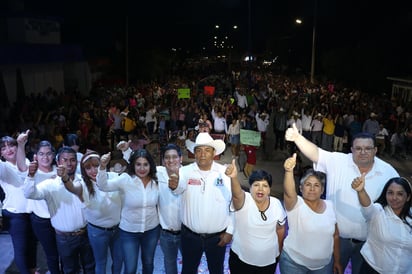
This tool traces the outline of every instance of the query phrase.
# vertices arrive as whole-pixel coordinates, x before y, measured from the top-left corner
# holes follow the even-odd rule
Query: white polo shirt
[[[229,210],[229,206],[232,198],[231,191],[231,185],[230,178],[225,175],[226,167],[214,161],[210,171],[202,172],[195,162],[180,168],[179,173],[179,184],[173,193],[182,193],[182,204],[181,208],[183,224],[196,233],[216,233],[225,230],[232,235],[233,231],[233,224],[232,215]]]

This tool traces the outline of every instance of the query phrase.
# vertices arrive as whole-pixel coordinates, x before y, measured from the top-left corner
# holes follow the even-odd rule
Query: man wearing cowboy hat
[[[205,252],[210,273],[223,273],[223,269],[226,246],[231,240],[233,231],[232,217],[229,211],[229,207],[231,200],[231,191],[230,178],[225,175],[225,166],[218,163],[213,160],[215,156],[221,154],[226,148],[225,144],[223,140],[215,140],[207,133],[199,133],[195,142],[188,140],[186,142],[187,149],[195,155],[195,162],[185,166],[179,170],[179,179],[178,184],[170,186],[176,194],[182,193],[182,204],[181,208],[182,224],[181,236],[183,264],[182,273],[197,273],[197,269],[201,259],[203,252]]]

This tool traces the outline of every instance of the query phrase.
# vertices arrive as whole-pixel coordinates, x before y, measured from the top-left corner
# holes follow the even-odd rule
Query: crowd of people
[[[378,157],[384,154],[407,157],[412,145],[412,121],[407,106],[383,96],[374,96],[328,84],[311,85],[303,81],[266,73],[254,72],[250,75],[235,74],[207,84],[216,85],[216,94],[207,94],[193,81],[175,79],[163,85],[156,83],[134,87],[110,89],[95,88],[88,99],[51,93],[32,97],[13,108],[1,141],[0,184],[5,194],[2,203],[2,225],[11,235],[16,263],[20,273],[34,273],[36,266],[36,245],[38,239],[45,252],[50,273],[106,273],[109,253],[112,273],[136,273],[140,254],[143,273],[153,273],[155,249],[160,240],[166,273],[176,273],[178,251],[183,255],[182,273],[196,273],[202,254],[206,255],[210,273],[223,273],[226,247],[231,242],[229,265],[231,273],[274,273],[278,263],[282,273],[342,273],[351,260],[353,273],[411,273],[412,244],[411,184],[390,165]],[[272,175],[256,166],[256,150],[260,147],[272,153],[284,151],[289,155],[284,163],[284,194],[282,198],[271,197]],[[260,146],[241,142],[241,129],[260,132]],[[303,155],[313,162],[313,168],[296,178],[299,155]],[[232,153],[232,163],[225,167],[216,160],[223,153]],[[250,187],[246,192],[239,183],[239,171],[244,171]],[[177,92],[179,87],[189,87],[192,93],[190,98],[181,99]],[[195,161],[183,166],[183,150],[189,150]],[[272,126],[275,140],[268,140],[267,130]],[[249,156],[243,165],[240,160],[242,151]],[[151,143],[160,150],[151,149]]]

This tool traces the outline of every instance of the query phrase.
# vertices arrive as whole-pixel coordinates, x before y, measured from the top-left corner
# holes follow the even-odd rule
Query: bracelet
[[[65,185],[68,181],[69,183],[70,177],[67,178],[67,179],[68,180],[66,180],[62,178],[62,181]]]

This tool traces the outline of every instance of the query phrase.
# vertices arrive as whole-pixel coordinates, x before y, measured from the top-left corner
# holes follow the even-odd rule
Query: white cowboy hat
[[[188,150],[192,153],[194,153],[195,148],[199,146],[209,146],[214,148],[215,150],[215,156],[220,154],[225,151],[226,147],[226,146],[223,140],[219,139],[215,140],[206,132],[202,132],[198,134],[198,135],[195,142],[194,142],[190,140],[186,140],[186,146]]]
[[[109,164],[109,169],[111,172],[122,173],[126,170],[128,165],[127,161],[123,158],[123,154],[122,151],[118,150],[116,150],[111,152],[111,158]]]

